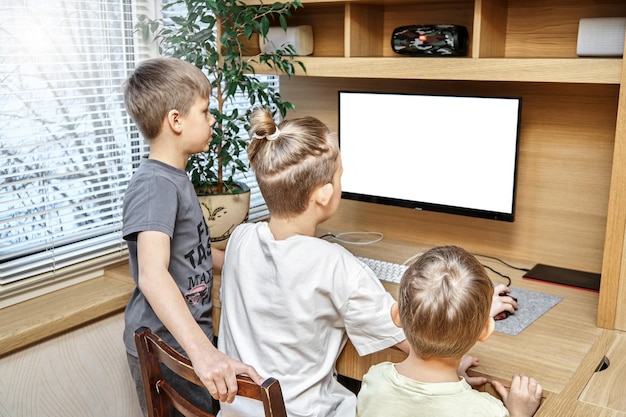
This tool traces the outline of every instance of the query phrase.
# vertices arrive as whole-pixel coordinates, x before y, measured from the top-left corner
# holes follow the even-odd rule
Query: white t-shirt
[[[359,354],[364,355],[390,347],[405,339],[403,331],[392,323],[390,312],[394,299],[385,289],[372,271],[341,246],[311,236],[294,236],[284,240],[274,240],[267,223],[238,225],[229,239],[222,276],[221,298],[222,305],[218,346],[221,351],[254,367],[264,377],[274,377],[280,381],[289,417],[356,416],[356,397],[337,382],[334,376],[335,363],[349,336]],[[238,397],[232,404],[222,404],[221,416],[263,416],[261,403]],[[251,405],[249,412],[242,411]]]
[[[459,416],[468,417],[508,417],[509,413],[500,400],[485,392],[476,391],[461,377],[458,382],[436,383],[423,383],[404,376],[398,373],[393,362],[384,362],[371,367],[364,377],[361,389],[358,396],[358,417],[379,417],[383,416],[404,417],[455,417]]]

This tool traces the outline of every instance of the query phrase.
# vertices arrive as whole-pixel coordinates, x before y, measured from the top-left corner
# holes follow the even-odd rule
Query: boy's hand
[[[485,384],[488,380],[484,377],[469,377],[467,374],[467,370],[471,367],[480,365],[478,358],[467,355],[464,355],[460,363],[459,367],[457,371],[458,375],[463,377],[472,387],[477,387]]]
[[[232,358],[219,351],[215,351],[200,358],[196,358],[196,362],[192,362],[195,372],[202,381],[213,398],[220,401],[231,403],[235,398],[238,388],[236,379],[236,375],[243,374],[247,375],[254,380],[257,384],[261,385],[264,380],[251,365],[247,365]]]
[[[541,403],[543,388],[534,378],[521,374],[513,376],[510,392],[498,381],[492,381],[491,383],[501,397],[504,404],[509,411],[511,417],[528,417],[533,416]]]
[[[504,311],[507,311],[513,314],[518,307],[517,301],[508,295],[510,292],[510,288],[503,284],[498,284],[494,289],[494,294],[492,298],[492,302],[490,310],[490,316],[494,317],[498,314]],[[501,293],[508,294],[500,296]]]

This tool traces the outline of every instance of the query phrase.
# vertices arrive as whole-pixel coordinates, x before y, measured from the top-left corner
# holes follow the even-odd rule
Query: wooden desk
[[[480,366],[471,369],[470,374],[486,376],[490,380],[496,379],[508,386],[513,375],[521,372],[536,377],[544,388],[545,401],[536,416],[589,416],[626,417],[626,400],[617,400],[621,396],[605,394],[624,386],[623,372],[600,378],[594,371],[606,353],[612,349],[617,363],[622,344],[615,348],[616,341],[621,343],[621,332],[605,330],[595,327],[599,295],[595,292],[530,280],[522,278],[523,272],[506,266],[496,260],[478,256],[481,262],[512,278],[512,286],[562,297],[561,301],[517,336],[495,332],[488,341],[477,344],[469,353],[480,358]],[[402,263],[415,254],[425,251],[428,246],[399,238],[385,237],[382,241],[369,245],[343,245],[356,255]],[[360,358],[349,342],[338,360],[337,369],[339,374],[359,380],[371,365],[384,361],[401,361],[406,355],[394,348]],[[330,231],[336,234],[342,232],[339,223],[329,221],[317,230],[320,235]],[[518,267],[531,268],[534,264],[527,262],[506,259],[506,262]],[[395,297],[397,293],[397,284],[383,283],[386,289]],[[489,271],[493,281],[503,282],[502,278]],[[617,372],[622,366],[614,364]],[[493,392],[488,385],[486,390]]]
[[[482,262],[511,277],[513,286],[554,295],[563,298],[560,302],[517,336],[495,333],[487,342],[477,344],[470,353],[480,359],[480,366],[471,369],[470,374],[486,376],[490,380],[496,379],[508,385],[513,374],[523,372],[537,378],[543,386],[546,398],[535,417],[626,417],[626,361],[621,360],[626,356],[626,333],[596,328],[595,321],[599,294],[589,291],[522,279],[522,272],[509,268],[494,260],[478,257]],[[344,245],[356,255],[402,263],[411,256],[428,249],[428,245],[420,244],[406,237],[389,234],[380,242],[369,245]],[[405,353],[392,348],[361,358],[349,343],[340,356],[336,367],[340,374],[359,380],[371,365],[384,361],[398,362],[404,359]],[[105,276],[132,287],[127,263],[119,267],[107,270]],[[216,273],[212,294],[215,308],[213,314],[217,334],[221,304],[219,298],[220,276]],[[336,233],[342,232],[340,219],[323,225],[317,230],[320,235],[329,231]],[[601,372],[594,371],[606,355],[611,361],[609,368]],[[508,263],[521,267],[533,267],[531,263],[508,259]],[[397,284],[383,283],[386,289],[395,296],[397,291]],[[493,273],[492,279],[500,282],[501,278]]]

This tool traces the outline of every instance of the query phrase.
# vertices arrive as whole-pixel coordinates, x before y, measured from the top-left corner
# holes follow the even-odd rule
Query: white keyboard
[[[400,283],[401,277],[408,267],[407,265],[399,264],[372,258],[358,257],[357,258],[371,268],[381,281],[396,283]]]

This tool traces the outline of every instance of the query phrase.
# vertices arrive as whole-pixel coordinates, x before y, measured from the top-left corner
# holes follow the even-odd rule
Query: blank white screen
[[[351,92],[343,92],[339,92],[339,136],[344,169],[341,186],[345,192],[416,202],[416,209],[423,203],[513,215],[514,205],[515,175],[520,100],[516,98],[494,98]]]

